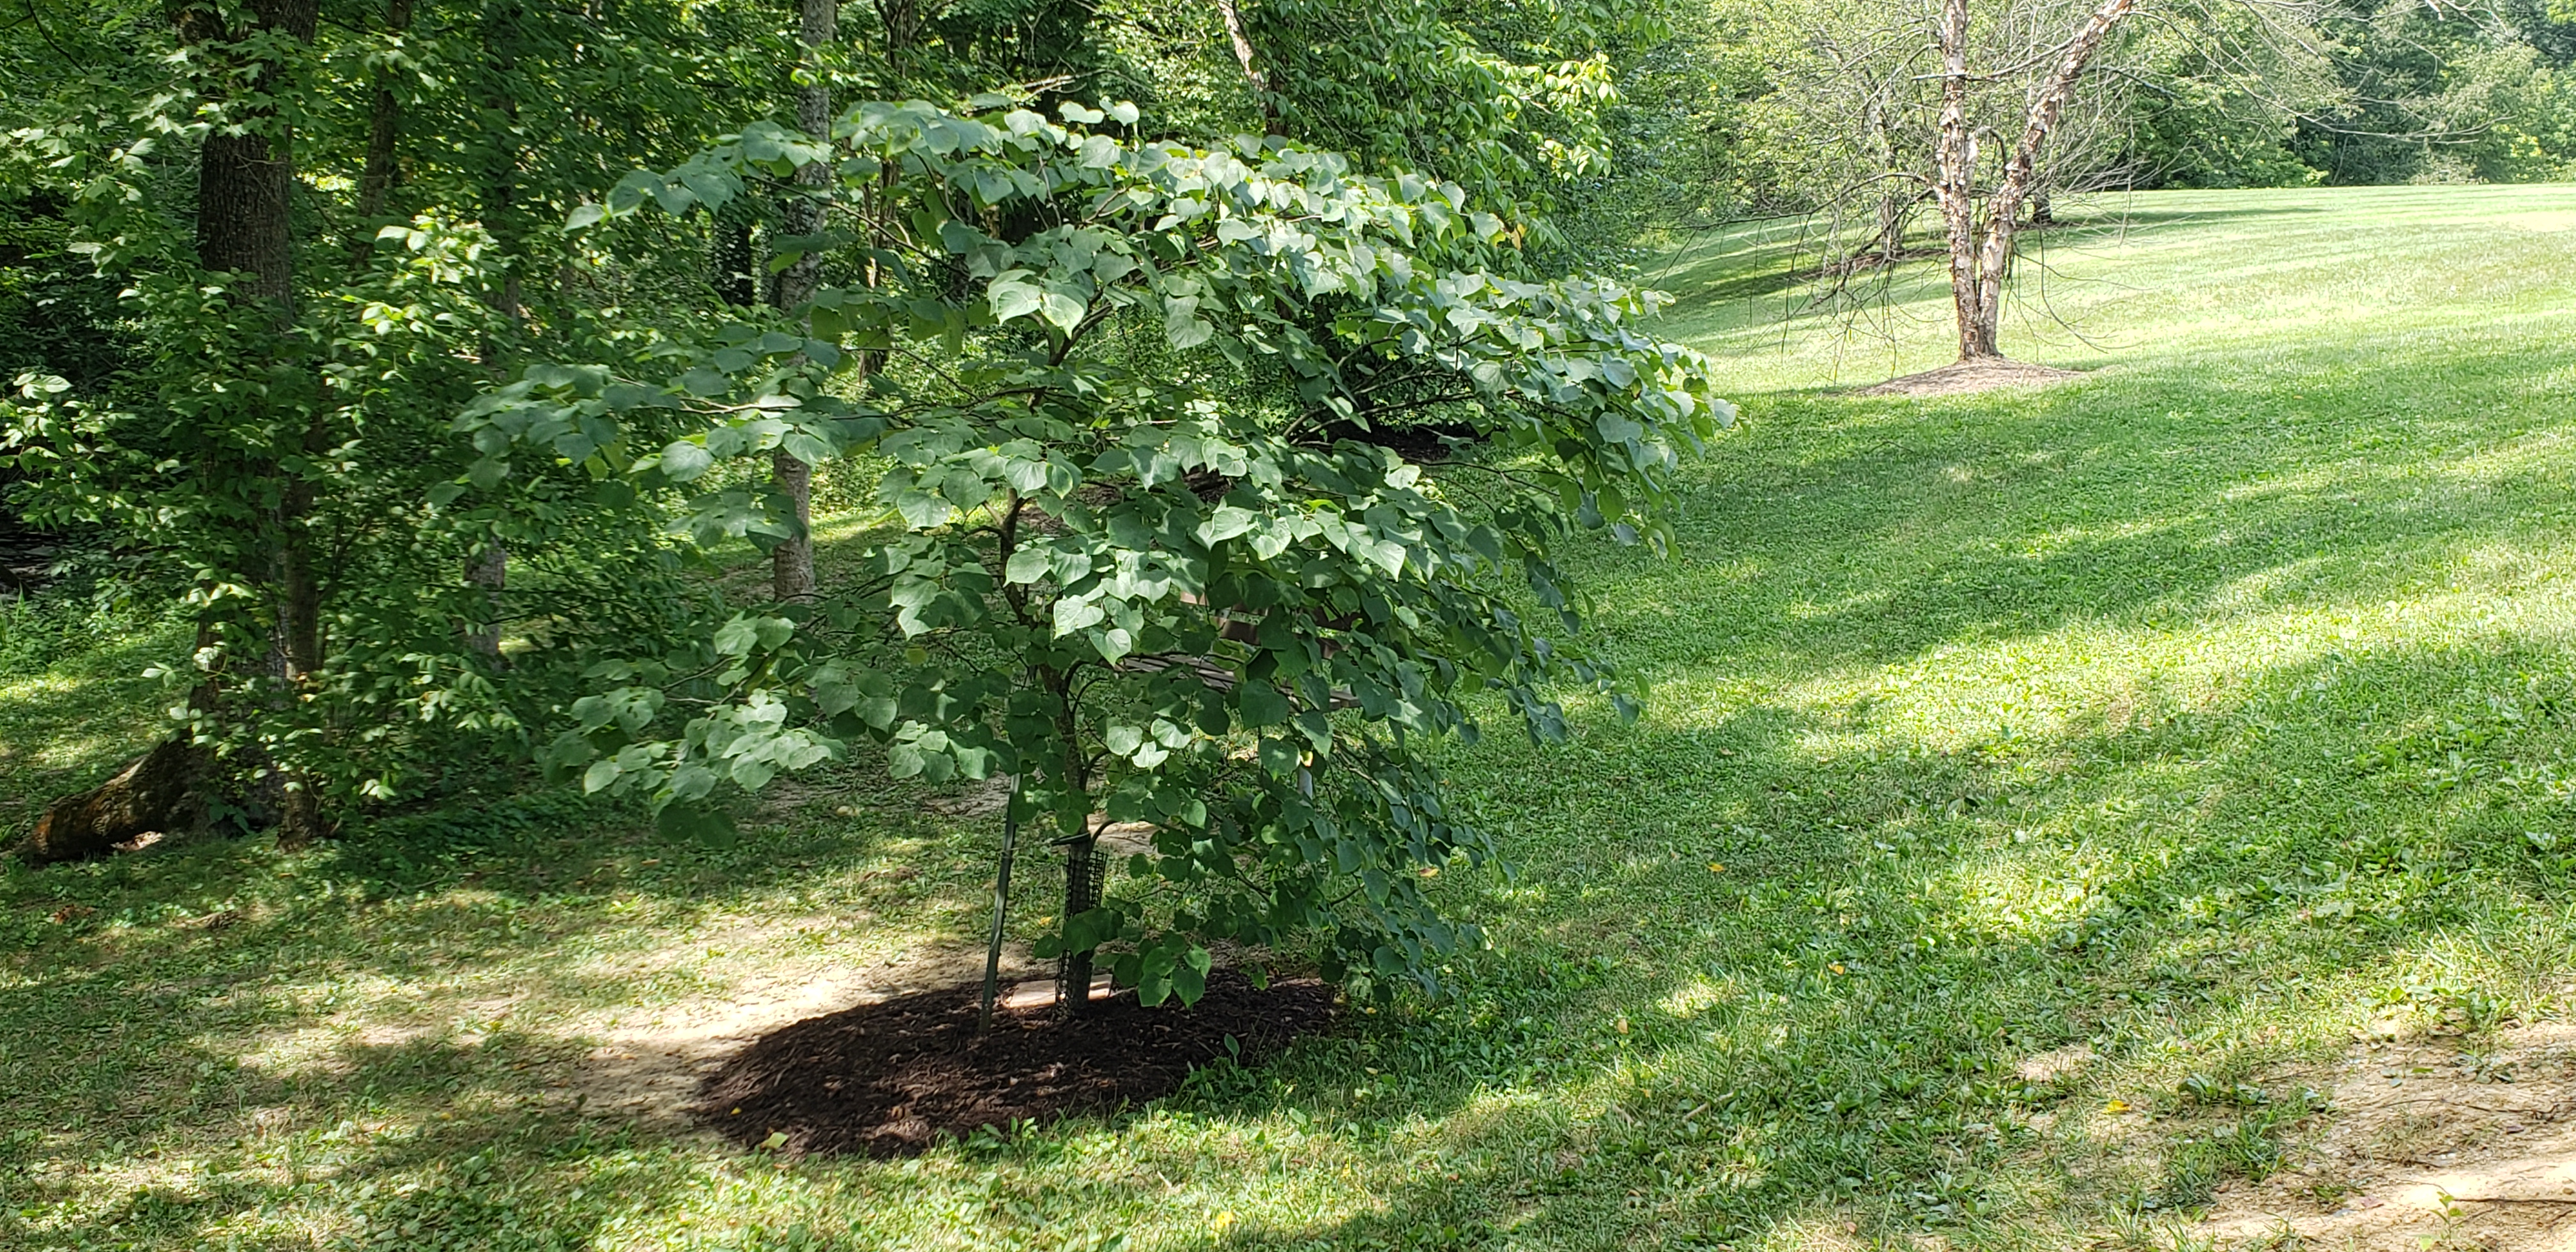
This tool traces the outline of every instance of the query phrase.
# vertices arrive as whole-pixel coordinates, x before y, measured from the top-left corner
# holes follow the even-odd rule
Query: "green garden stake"
[[[1010,880],[1017,832],[1016,794],[1018,781],[1014,778],[1005,805],[1002,843],[994,897],[994,905],[982,991],[979,1034],[989,1033],[998,991],[998,970],[1004,932]]]

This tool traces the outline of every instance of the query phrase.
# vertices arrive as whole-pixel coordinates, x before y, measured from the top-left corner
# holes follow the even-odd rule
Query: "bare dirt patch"
[[[1257,991],[1241,973],[1219,970],[1196,1005],[1146,1008],[1129,991],[1094,999],[1083,1018],[1064,1018],[1045,997],[1022,996],[998,1007],[993,1033],[978,1036],[979,986],[971,983],[865,1005],[797,1023],[751,1044],[707,1079],[698,1111],[716,1131],[744,1145],[767,1145],[789,1153],[846,1153],[885,1157],[918,1153],[946,1137],[967,1137],[979,1128],[1138,1105],[1174,1091],[1194,1068],[1226,1057],[1254,1063],[1295,1037],[1328,1025],[1335,1007],[1331,987],[1312,979],[1283,981]]]
[[[2082,373],[2002,358],[1980,358],[1900,377],[1852,393],[1861,396],[1887,396],[1924,397],[1970,394],[2010,387],[2046,386],[2086,376]]]
[[[1013,784],[1010,776],[998,775],[991,778],[966,782],[924,801],[924,807],[935,814],[959,818],[980,818],[998,816],[1006,808]]]
[[[687,1124],[691,1105],[703,1084],[735,1055],[764,1037],[832,1007],[892,1000],[981,976],[985,953],[980,949],[931,949],[885,965],[857,964],[822,955],[758,965],[756,973],[737,977],[724,995],[702,997],[645,1014],[631,1011],[616,1025],[583,1030],[602,1041],[565,1076],[566,1096],[579,1096],[589,1109],[646,1122]],[[1002,972],[1006,980],[1028,978],[1046,967],[1028,956],[1024,944],[1006,944]],[[715,946],[751,947],[746,936],[714,936]]]
[[[2291,1158],[2292,1167],[2259,1183],[2239,1183],[2220,1192],[2204,1227],[2226,1249],[2325,1248],[2363,1252],[2487,1249],[2517,1252],[2576,1252],[2576,1084],[2576,1025],[2553,1023],[2500,1032],[2492,1039],[2383,1039],[2307,1080],[2331,1091],[2331,1116],[2320,1135]]]

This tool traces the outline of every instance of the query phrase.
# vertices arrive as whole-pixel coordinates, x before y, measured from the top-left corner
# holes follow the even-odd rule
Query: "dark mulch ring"
[[[1192,1007],[1142,1007],[1131,990],[1094,1000],[1082,1019],[1063,1019],[1050,1004],[997,1009],[992,1035],[977,1035],[980,987],[972,984],[883,1001],[792,1024],[754,1042],[707,1079],[698,1112],[727,1137],[750,1147],[770,1143],[786,1153],[900,1156],[923,1152],[945,1137],[965,1138],[983,1126],[1008,1127],[1017,1119],[1044,1120],[1147,1102],[1177,1089],[1193,1068],[1228,1056],[1255,1063],[1297,1036],[1323,1029],[1334,1013],[1334,990],[1316,979],[1282,980],[1258,991],[1237,971],[1213,972],[1203,997]]]

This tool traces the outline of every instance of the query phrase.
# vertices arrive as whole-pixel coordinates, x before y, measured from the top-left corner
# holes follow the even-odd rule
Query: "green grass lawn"
[[[1518,860],[1517,876],[1443,875],[1447,903],[1485,924],[1495,946],[1455,965],[1456,998],[1368,1014],[1260,1071],[1209,1070],[1156,1108],[957,1145],[909,1162],[778,1161],[585,1097],[596,1057],[809,975],[882,969],[970,947],[993,830],[922,810],[919,794],[856,774],[813,780],[723,854],[655,841],[622,816],[543,796],[380,828],[305,856],[218,842],[60,870],[0,869],[0,1248],[1116,1248],[2018,1248],[2171,1247],[2215,1185],[2268,1171],[2317,1123],[2295,1068],[2337,1055],[2372,1020],[2479,1030],[2576,1010],[2576,480],[2576,187],[2143,194],[2082,206],[2028,267],[2008,350],[2099,375],[2055,388],[1923,401],[1852,399],[1827,388],[1943,363],[1946,297],[1926,266],[1896,276],[1893,305],[1854,333],[1802,318],[1784,232],[1754,228],[1686,242],[1662,269],[1678,328],[1737,377],[1747,421],[1701,464],[1672,558],[1597,547],[1576,552],[1608,651],[1656,683],[1639,724],[1578,705],[1576,742],[1543,752],[1500,733],[1449,762],[1465,802]],[[150,722],[113,649],[18,657],[0,677],[0,783],[55,786],[103,770]]]

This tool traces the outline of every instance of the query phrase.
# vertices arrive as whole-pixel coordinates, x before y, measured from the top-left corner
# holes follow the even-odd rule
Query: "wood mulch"
[[[1258,991],[1238,971],[1218,970],[1195,1006],[1142,1007],[1131,990],[1093,999],[1085,1017],[1066,1018],[1047,1002],[997,1007],[993,1033],[977,1035],[980,987],[970,984],[886,1000],[794,1023],[755,1041],[706,1079],[696,1113],[719,1132],[737,1143],[793,1154],[911,1155],[985,1127],[1109,1111],[1150,1101],[1176,1090],[1193,1068],[1225,1058],[1256,1064],[1297,1036],[1326,1028],[1334,1014],[1334,989],[1315,979],[1282,980]]]

